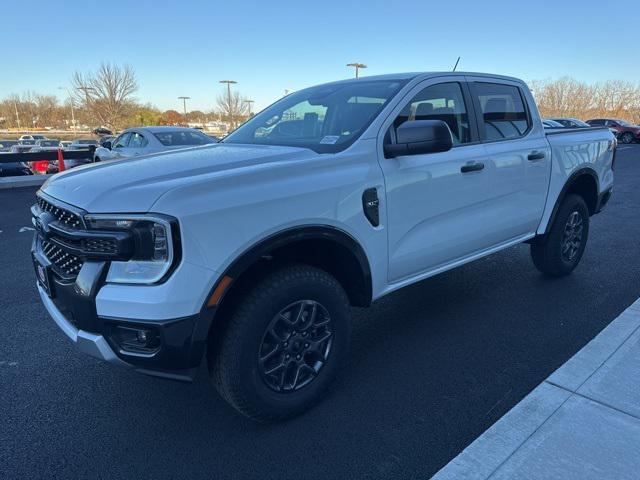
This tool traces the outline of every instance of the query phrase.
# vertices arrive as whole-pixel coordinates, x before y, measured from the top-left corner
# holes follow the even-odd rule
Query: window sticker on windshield
[[[320,140],[319,144],[334,144],[339,140],[340,136],[338,135],[327,135],[329,136],[325,136]]]

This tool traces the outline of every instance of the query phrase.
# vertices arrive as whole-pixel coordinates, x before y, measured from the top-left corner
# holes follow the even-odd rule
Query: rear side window
[[[588,123],[591,125],[604,125],[604,120],[600,119],[596,119],[594,120],[590,120],[586,123]]]
[[[154,133],[154,136],[165,146],[195,146],[215,143],[213,139],[202,133],[196,130],[191,131],[187,130],[179,130],[175,131],[165,131]]]
[[[484,128],[484,138],[488,141],[493,141],[517,138],[523,136],[532,125],[519,88],[510,85],[478,82],[474,84],[475,94],[478,100]]]

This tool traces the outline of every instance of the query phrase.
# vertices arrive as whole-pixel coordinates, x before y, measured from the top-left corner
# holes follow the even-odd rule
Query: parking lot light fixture
[[[188,96],[179,96],[178,99],[181,99],[183,102],[184,120],[186,126],[187,123],[187,119],[186,100],[188,100],[192,98]]]
[[[254,100],[246,99],[242,102],[245,103],[248,105],[248,116],[250,119],[251,115],[251,107],[254,102]]]
[[[367,66],[366,64],[355,62],[351,62],[353,63],[348,63],[346,66],[355,68],[355,77],[356,79],[359,78],[359,69],[363,69],[368,67]]]

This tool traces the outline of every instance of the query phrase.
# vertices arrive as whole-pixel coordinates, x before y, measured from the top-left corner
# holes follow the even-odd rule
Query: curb
[[[529,459],[529,466],[533,465],[541,479],[545,477],[545,469],[552,469],[547,458],[543,459],[531,444],[536,445],[541,442],[540,437],[549,436],[549,423],[557,423],[577,402],[592,402],[585,394],[585,383],[608,369],[605,365],[618,353],[636,342],[635,338],[640,332],[640,298],[615,319],[583,348],[552,374],[506,414],[431,478],[438,480],[449,480],[453,479],[480,480],[497,477],[502,478],[519,477],[514,464]],[[552,454],[569,470],[563,471],[555,470],[551,478],[580,478],[580,466],[571,464],[566,452],[557,451]],[[625,458],[615,466],[625,468]],[[578,476],[566,477],[568,471]],[[512,461],[517,455],[518,461]]]
[[[0,190],[5,189],[18,188],[25,187],[40,186],[52,175],[48,174],[43,175],[31,175],[12,177],[0,177]]]

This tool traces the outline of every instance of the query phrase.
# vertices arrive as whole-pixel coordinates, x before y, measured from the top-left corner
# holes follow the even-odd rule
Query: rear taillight
[[[612,158],[611,169],[612,171],[615,170],[615,166],[617,149],[617,139],[614,138],[613,142],[612,143],[612,147],[611,147],[613,151]]]
[[[33,169],[37,172],[41,174],[46,174],[48,169],[49,161],[43,160],[45,161],[37,161],[33,162]]]

